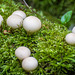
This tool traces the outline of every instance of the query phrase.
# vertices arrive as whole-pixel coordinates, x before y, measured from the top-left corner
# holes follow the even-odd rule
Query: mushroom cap
[[[27,16],[26,15],[23,11],[19,10],[15,11],[11,14],[13,14],[18,15],[22,17],[23,19]]]
[[[22,47],[18,47],[15,51],[15,54],[18,59],[23,60],[25,58],[29,57],[31,53],[29,49],[27,47],[21,46]]]
[[[68,44],[75,45],[75,34],[74,33],[70,33],[68,34],[67,34],[65,39]]]
[[[72,30],[72,33],[75,33],[75,25]]]
[[[7,20],[7,25],[13,28],[14,29],[21,27],[21,25],[23,24],[23,20],[22,17],[21,17],[17,15],[12,15],[8,17]]]
[[[22,66],[24,70],[29,71],[36,69],[38,65],[38,61],[33,57],[28,57],[22,61]]]
[[[32,32],[30,33],[38,31],[41,27],[41,23],[40,19],[36,18],[38,17],[32,16],[28,16],[30,17],[26,17],[23,22],[23,26],[24,28],[27,32]]]
[[[3,18],[0,14],[0,26],[1,26],[3,19]]]

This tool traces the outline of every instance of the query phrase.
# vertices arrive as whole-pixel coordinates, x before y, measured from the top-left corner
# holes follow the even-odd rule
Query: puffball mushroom
[[[1,26],[3,19],[3,18],[0,14],[0,26]]]
[[[22,61],[22,66],[24,70],[29,71],[36,69],[38,65],[38,61],[33,57],[28,57]]]
[[[72,30],[72,33],[75,33],[75,25]]]
[[[18,15],[22,17],[23,19],[27,16],[26,15],[23,11],[19,10],[15,11],[11,14],[13,14]]]
[[[75,34],[74,33],[70,33],[68,34],[67,34],[65,39],[68,44],[75,45]]]
[[[30,17],[26,17],[23,22],[23,26],[26,31],[30,33],[32,33],[38,31],[41,27],[41,23],[40,19],[36,18],[38,17],[32,16],[28,16]]]
[[[18,47],[15,51],[15,54],[18,59],[22,60],[27,57],[29,57],[31,53],[29,49],[27,47],[21,46],[22,47]]]
[[[23,25],[23,21],[22,17],[21,17],[17,15],[12,15],[8,17],[7,21],[7,25],[13,28],[14,29],[21,27],[22,23]]]

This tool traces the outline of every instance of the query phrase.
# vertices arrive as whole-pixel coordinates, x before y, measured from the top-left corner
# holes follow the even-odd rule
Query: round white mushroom
[[[75,25],[72,30],[72,33],[75,33]]]
[[[24,20],[26,16],[26,15],[23,11],[19,10],[15,11],[11,14],[13,14],[18,15],[22,17]]]
[[[15,50],[15,54],[18,59],[23,60],[25,58],[29,57],[31,53],[29,49],[26,47],[22,46],[20,47]]]
[[[24,70],[29,71],[36,69],[38,65],[38,61],[33,57],[28,57],[22,61],[22,66]]]
[[[41,27],[41,23],[40,19],[36,18],[38,17],[32,16],[28,16],[30,17],[26,17],[23,22],[23,26],[26,31],[30,33],[32,33],[38,31]]]
[[[0,14],[0,26],[1,26],[3,19],[3,18]]]
[[[12,15],[8,17],[7,21],[7,25],[13,28],[14,29],[21,27],[23,23],[23,21],[22,17],[21,17],[17,15]]]
[[[68,34],[67,34],[65,39],[68,44],[75,45],[75,34],[74,33],[70,33]]]

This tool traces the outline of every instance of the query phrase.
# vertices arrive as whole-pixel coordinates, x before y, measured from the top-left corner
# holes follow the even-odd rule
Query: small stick
[[[23,0],[25,5],[29,8],[30,8],[28,4],[27,4],[25,0]]]
[[[32,8],[29,8],[31,7],[27,4],[26,0],[23,0],[23,1],[25,5],[26,6],[30,9],[32,10],[32,12],[36,13],[35,10],[34,12]]]

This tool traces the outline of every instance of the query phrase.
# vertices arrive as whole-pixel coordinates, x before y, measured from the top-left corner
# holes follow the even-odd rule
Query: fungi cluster
[[[26,33],[32,33],[38,31],[41,27],[41,22],[39,18],[38,20],[38,18],[34,16],[30,16],[26,17],[26,15],[23,11],[19,10],[15,11],[11,14],[13,15],[10,15],[7,19],[7,25],[14,29],[21,27],[23,24],[23,28],[28,32]]]
[[[39,18],[38,20],[38,18],[34,16],[30,16],[26,17],[26,15],[23,11],[19,10],[15,11],[12,13],[13,14],[9,16],[6,21],[8,26],[9,26],[13,29],[19,28],[19,27],[23,26],[23,27],[26,31],[28,33],[33,33],[37,31],[41,28],[41,22]],[[33,57],[30,57],[31,53],[30,49],[26,47],[22,46],[20,47],[19,47],[15,50],[15,54],[18,59],[21,60],[22,60],[22,68],[27,71],[30,71],[36,69],[38,65],[38,61]],[[72,33],[67,34],[65,38],[65,39],[68,44],[75,45],[75,26],[72,30]],[[0,26],[1,26],[3,19],[3,18],[0,14]]]
[[[22,46],[20,47],[19,47],[15,50],[15,54],[18,59],[21,60],[22,60],[22,68],[27,71],[30,71],[36,69],[38,65],[38,61],[33,57],[30,57],[31,53],[30,49],[26,47]]]
[[[72,32],[72,33],[67,34],[65,38],[65,39],[68,44],[75,45],[75,27],[73,27]]]
[[[11,27],[13,29],[19,28],[19,27],[23,26],[23,27],[27,32],[28,33],[32,33],[38,31],[41,27],[41,22],[39,18],[38,20],[38,18],[34,16],[30,16],[26,17],[26,15],[23,11],[19,10],[15,11],[12,13],[13,14],[9,16],[6,21],[7,25]],[[22,66],[24,70],[29,71],[36,69],[38,65],[38,61],[33,57],[30,57],[31,53],[31,50],[30,52],[29,48],[22,46],[20,47],[15,50],[15,54],[18,59],[21,60],[22,60]],[[0,26],[1,26],[3,19],[3,18],[0,14]],[[4,35],[7,31],[8,30],[4,30]]]

